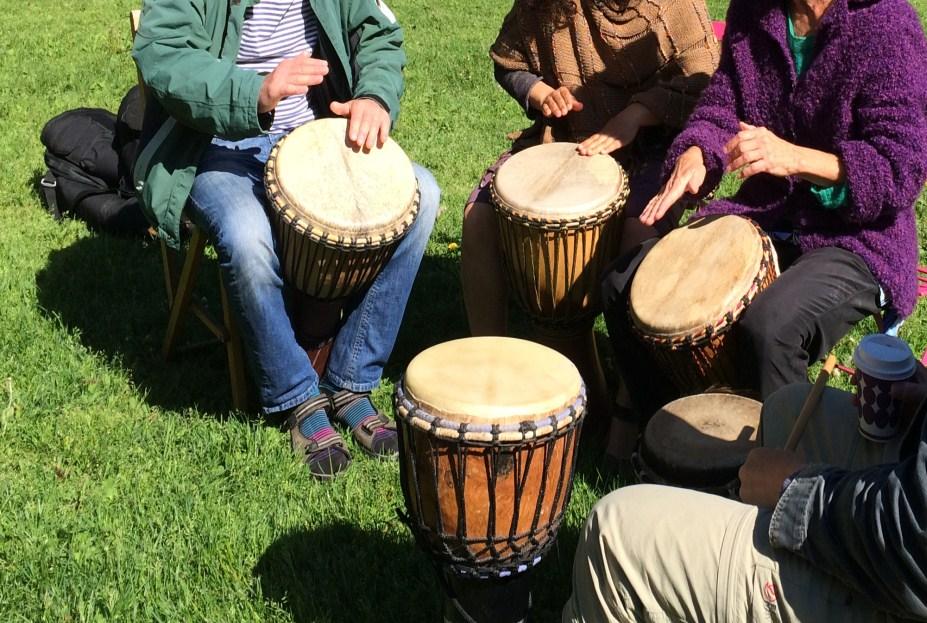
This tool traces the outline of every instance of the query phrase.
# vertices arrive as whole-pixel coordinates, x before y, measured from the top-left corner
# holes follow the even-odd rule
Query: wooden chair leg
[[[178,280],[176,265],[176,252],[169,248],[165,240],[161,237],[160,243],[162,262],[165,284],[165,289],[167,296],[168,308],[172,307],[176,285]]]
[[[232,311],[221,271],[219,277],[223,321],[227,337],[225,343],[227,354],[233,408],[240,411],[248,410],[249,404],[248,387],[241,339],[237,324]]]
[[[169,359],[172,354],[182,320],[189,308],[193,290],[200,263],[203,257],[206,244],[206,237],[203,231],[197,227],[192,230],[191,236],[181,272],[171,301],[169,321],[162,347],[162,355],[164,359]]]

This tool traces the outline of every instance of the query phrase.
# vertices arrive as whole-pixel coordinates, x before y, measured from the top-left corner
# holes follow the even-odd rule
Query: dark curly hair
[[[576,9],[573,0],[524,0],[523,5],[524,9],[533,12],[539,16],[550,17],[552,23],[559,27],[564,26],[575,13]]]

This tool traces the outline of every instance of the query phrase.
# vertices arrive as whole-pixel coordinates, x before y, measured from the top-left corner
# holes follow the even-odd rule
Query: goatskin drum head
[[[528,148],[512,156],[499,169],[493,179],[493,190],[499,207],[522,217],[542,221],[572,220],[601,212],[617,202],[626,184],[624,171],[614,159],[606,155],[582,156],[576,152],[577,143],[549,143]]]
[[[507,424],[536,421],[561,411],[574,403],[582,390],[582,381],[579,372],[571,361],[556,351],[534,342],[506,337],[476,337],[450,341],[428,348],[413,359],[408,366],[403,382],[406,396],[428,413],[454,422],[480,424]]]
[[[630,308],[633,321],[646,334],[664,338],[673,338],[696,334],[713,325],[727,313],[734,310],[748,292],[759,274],[764,255],[762,236],[749,219],[729,215],[699,219],[671,232],[656,244],[642,262],[633,280],[630,292]]]
[[[274,157],[275,188],[267,190],[281,194],[280,199],[274,199],[275,209],[290,211],[290,220],[313,235],[339,240],[395,238],[406,230],[416,208],[417,182],[410,159],[395,141],[388,139],[382,148],[372,150],[368,153],[354,151],[345,142],[347,120],[340,118],[327,118],[310,122],[294,130],[278,143]]]
[[[702,485],[718,479],[722,481],[733,478],[751,450],[756,447],[762,403],[748,398],[725,393],[708,393],[677,399],[659,410],[647,424],[642,443],[642,450],[647,462],[667,480],[683,484]]]

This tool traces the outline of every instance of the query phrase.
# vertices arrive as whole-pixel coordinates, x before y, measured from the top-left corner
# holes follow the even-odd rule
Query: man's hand
[[[765,127],[756,127],[740,121],[740,131],[725,145],[724,149],[727,159],[726,170],[731,172],[740,170],[740,179],[746,179],[760,173],[765,173],[778,177],[786,177],[801,174],[797,146],[778,137]]]
[[[610,119],[602,129],[588,138],[580,144],[577,151],[582,155],[608,154],[632,143],[642,126],[656,124],[657,120],[647,108],[637,103],[633,103]]]
[[[358,149],[364,149],[368,151],[376,147],[382,147],[389,136],[390,128],[390,116],[386,109],[376,100],[367,98],[361,98],[343,102],[331,102],[330,109],[336,115],[349,118],[346,139],[347,144]]]
[[[265,77],[259,92],[258,105],[258,113],[266,113],[276,108],[279,102],[286,97],[306,94],[311,86],[321,84],[329,69],[327,61],[310,57],[307,52],[303,52],[296,56],[281,61],[273,71]]]
[[[528,96],[529,104],[534,108],[541,111],[544,116],[559,118],[565,116],[572,111],[579,111],[583,110],[583,104],[574,98],[573,94],[565,87],[553,88],[542,81],[538,81],[530,90]]]
[[[765,508],[774,508],[779,500],[783,483],[787,478],[804,467],[805,463],[799,455],[790,451],[779,449],[759,447],[750,452],[745,463],[739,471],[740,487],[740,497],[743,502]]]
[[[699,147],[693,146],[686,150],[677,160],[669,179],[657,195],[647,204],[640,217],[640,221],[646,225],[652,225],[659,221],[674,204],[686,193],[694,195],[699,192],[707,174],[702,152]]]

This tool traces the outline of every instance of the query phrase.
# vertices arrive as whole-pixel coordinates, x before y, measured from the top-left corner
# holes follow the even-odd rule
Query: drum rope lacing
[[[579,435],[586,399],[584,386],[572,404],[557,413],[534,422],[503,425],[480,425],[454,422],[426,413],[406,397],[400,381],[396,391],[395,400],[400,446],[411,457],[408,464],[412,477],[401,477],[401,486],[409,513],[397,509],[398,516],[411,530],[419,547],[434,556],[435,563],[461,576],[479,579],[502,578],[528,570],[537,564],[552,545],[570,498],[576,459],[575,442]],[[416,458],[419,454],[414,434],[407,434],[406,426],[430,433],[429,440],[450,441],[454,437],[438,436],[437,430],[456,431],[455,470],[454,476],[456,505],[459,511],[456,532],[452,534],[445,532],[440,509],[434,509],[435,528],[427,525],[422,517],[423,501]],[[465,495],[468,463],[464,452],[469,448],[489,448],[491,458],[488,470],[488,504],[487,535],[470,537],[467,532]],[[516,484],[512,519],[507,535],[496,536],[496,500],[494,495],[499,469],[507,460],[512,462],[513,480]],[[543,453],[543,477],[529,530],[517,532],[522,502],[523,489],[534,455],[538,451]],[[561,453],[557,484],[551,506],[554,514],[545,525],[541,523],[553,448],[565,436],[565,448],[572,449],[568,458],[566,450]],[[434,492],[440,489],[435,449],[426,449],[431,460],[430,482]],[[474,432],[491,433],[491,441],[477,441],[466,436]],[[546,426],[554,426],[552,433],[538,439],[536,432]],[[502,440],[502,434],[521,433],[521,440]],[[428,427],[415,426],[414,419],[426,423]],[[486,547],[475,552],[469,548],[473,545]],[[415,492],[409,490],[409,481],[415,484]]]

